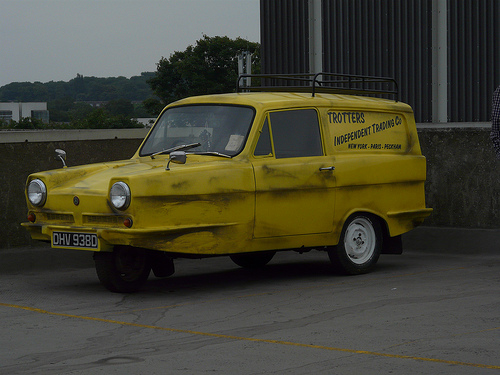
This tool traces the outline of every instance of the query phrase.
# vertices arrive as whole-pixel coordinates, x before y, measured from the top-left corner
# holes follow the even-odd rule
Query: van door
[[[269,112],[266,118],[254,154],[253,164],[256,187],[256,199],[254,237],[259,238],[310,234],[331,232],[333,226],[335,185],[334,158],[324,155],[317,110],[313,109],[299,109]]]

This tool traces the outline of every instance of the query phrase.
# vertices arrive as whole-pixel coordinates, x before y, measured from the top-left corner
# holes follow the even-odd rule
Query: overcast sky
[[[30,82],[67,81],[79,74],[86,76],[107,77],[140,75],[141,71],[156,71],[156,64],[162,57],[168,57],[175,51],[184,51],[188,45],[192,45],[205,34],[209,36],[228,36],[232,38],[240,37],[255,42],[260,42],[259,0],[0,0],[0,86],[13,82]]]

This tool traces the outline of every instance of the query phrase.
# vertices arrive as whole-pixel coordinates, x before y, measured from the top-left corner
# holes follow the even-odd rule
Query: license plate
[[[88,249],[98,249],[98,239],[96,234],[92,233],[61,232],[54,231],[52,234],[52,246],[55,247],[67,248]]]

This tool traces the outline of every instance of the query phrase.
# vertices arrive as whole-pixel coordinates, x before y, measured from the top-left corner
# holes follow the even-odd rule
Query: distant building
[[[12,102],[6,103],[0,103],[0,120],[5,120],[7,121],[12,120],[18,122],[23,118],[29,118],[38,119],[43,121],[43,123],[49,123],[49,112],[47,109],[47,102],[28,102],[24,103]]]

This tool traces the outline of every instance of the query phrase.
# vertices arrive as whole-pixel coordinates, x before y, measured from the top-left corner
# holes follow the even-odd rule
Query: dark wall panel
[[[496,86],[500,84],[500,0],[448,0],[448,105],[449,121],[453,122],[476,121],[489,121],[491,109],[491,96]]]
[[[262,73],[303,73],[309,71],[309,39],[308,16],[308,0],[263,0],[260,2],[261,12],[261,59],[262,65],[261,69]]]
[[[433,48],[433,0],[322,0],[322,29],[323,71],[350,74],[394,77],[399,83],[401,99],[413,107],[417,122],[432,122],[433,82]],[[500,85],[500,0],[447,0],[448,103],[447,108],[449,122],[489,121],[491,109],[491,96],[496,86]],[[308,0],[261,0],[262,73],[300,73],[309,72],[309,49]]]
[[[418,122],[430,121],[432,114],[432,42],[431,28],[432,18],[431,0],[326,0],[322,2],[323,26],[323,43],[324,57],[323,66],[325,71],[339,72],[350,74],[394,77],[399,83],[402,100],[411,104]]]

